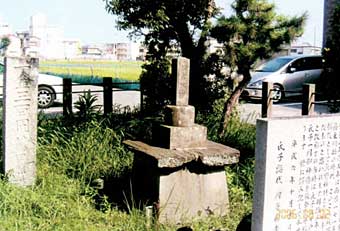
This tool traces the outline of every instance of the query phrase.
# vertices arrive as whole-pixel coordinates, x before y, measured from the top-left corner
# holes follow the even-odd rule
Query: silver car
[[[302,87],[304,83],[315,83],[320,78],[322,70],[322,65],[323,61],[322,56],[301,55],[299,56],[284,56],[275,58],[263,64],[253,72],[251,74],[252,78],[244,92],[245,96],[252,98],[262,97],[262,81],[273,82],[273,101],[276,102],[280,101],[283,97],[297,95],[301,95]]]
[[[47,108],[51,106],[56,102],[62,102],[62,91],[63,79],[60,77],[44,74],[39,74],[38,79],[38,107],[41,108]],[[3,86],[3,77],[4,67],[3,63],[0,62],[0,87],[2,88]],[[0,90],[2,96],[2,93],[3,89],[1,89]]]

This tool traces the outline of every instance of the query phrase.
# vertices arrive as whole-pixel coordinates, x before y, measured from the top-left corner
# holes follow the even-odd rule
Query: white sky
[[[108,14],[105,10],[105,2],[102,0],[31,0],[27,1],[19,0],[11,0],[7,1],[3,0],[1,4],[0,15],[3,20],[11,25],[14,31],[21,30],[28,30],[30,16],[39,12],[46,14],[49,24],[63,26],[66,38],[77,38],[86,43],[128,41],[126,32],[117,31],[115,28],[115,20],[113,16]],[[299,40],[320,46],[322,42],[323,14],[323,0],[268,0],[276,4],[278,12],[285,15],[299,15],[306,11],[308,12],[309,16],[303,37]],[[232,0],[216,0],[218,5],[227,8],[232,2]]]

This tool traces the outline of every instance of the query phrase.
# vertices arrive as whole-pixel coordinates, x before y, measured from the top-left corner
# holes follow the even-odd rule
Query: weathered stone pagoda
[[[207,140],[207,128],[195,123],[195,107],[188,105],[189,93],[189,60],[185,58],[179,58],[172,61],[172,73],[176,78],[176,95],[175,99],[176,105],[167,105],[165,124],[153,130],[153,141],[151,145],[140,141],[128,140],[124,142],[135,151],[134,168],[132,183],[133,198],[144,205],[156,205],[158,218],[161,223],[180,223],[186,220],[211,215],[225,215],[228,210],[228,190],[224,167],[226,165],[237,163],[239,158],[239,151],[230,147]]]

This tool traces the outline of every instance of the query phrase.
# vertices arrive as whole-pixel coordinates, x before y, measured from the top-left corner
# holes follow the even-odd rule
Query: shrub
[[[208,135],[209,139],[222,143],[240,150],[241,154],[241,159],[245,159],[254,157],[255,144],[256,134],[256,130],[255,126],[244,121],[241,120],[237,108],[233,109],[232,115],[230,119],[224,136],[220,138],[218,131],[221,121],[223,114],[223,105],[224,99],[214,101],[216,102],[213,105],[213,110],[203,113],[199,113],[197,117],[197,121],[207,126],[208,130]]]
[[[81,120],[89,120],[93,118],[95,116],[99,114],[99,111],[101,107],[100,105],[95,105],[95,104],[98,99],[99,98],[95,95],[92,95],[90,90],[86,91],[84,91],[83,94],[79,96],[78,101],[77,100],[74,104],[74,107],[78,110],[77,113],[76,113]]]
[[[143,65],[143,69],[142,73],[140,77],[140,81],[142,94],[144,96],[142,108],[144,113],[148,115],[159,115],[159,112],[162,112],[164,106],[173,102],[175,96],[170,93],[174,91],[173,86],[173,79],[170,75],[170,62],[165,58],[161,58],[159,59],[155,59],[150,62]]]

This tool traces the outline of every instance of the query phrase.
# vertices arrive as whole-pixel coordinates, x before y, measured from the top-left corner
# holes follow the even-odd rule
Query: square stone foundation
[[[203,218],[210,215],[222,216],[228,214],[228,190],[224,167],[227,164],[237,163],[239,155],[238,150],[219,144],[209,141],[205,143],[206,149],[172,150],[151,146],[138,141],[125,141],[129,146],[136,150],[135,155],[133,169],[132,185],[133,199],[140,205],[148,206],[153,205],[157,208],[158,220],[162,223],[182,223],[186,221],[199,218]]]
[[[215,215],[222,216],[227,214],[228,206],[228,190],[224,168],[215,169],[210,172],[202,173],[191,172],[190,169],[184,168],[180,170],[166,175],[160,176],[159,193],[159,221],[164,223],[179,222],[201,217],[205,217],[209,215]]]

